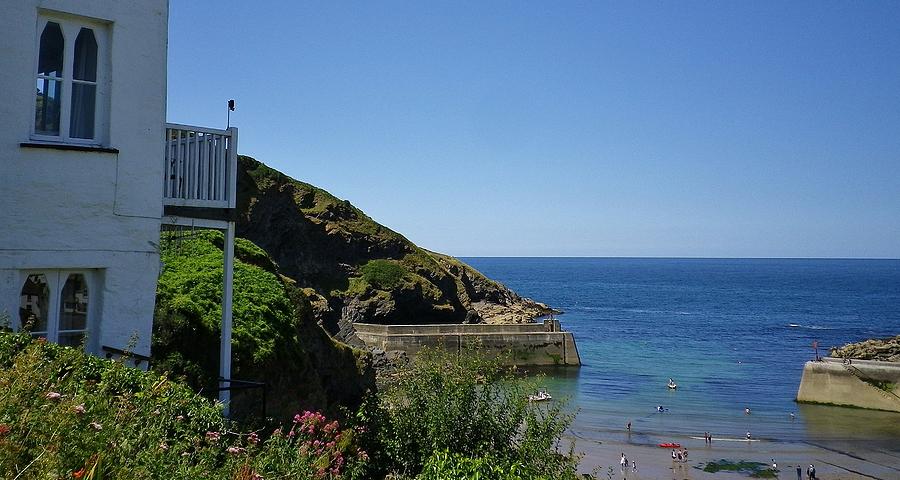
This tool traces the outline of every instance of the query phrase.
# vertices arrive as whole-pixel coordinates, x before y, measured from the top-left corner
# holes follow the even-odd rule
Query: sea
[[[463,258],[464,262],[521,294],[565,312],[557,317],[566,330],[573,331],[583,365],[579,368],[549,369],[542,379],[556,399],[563,399],[575,415],[570,431],[575,437],[598,442],[612,439],[650,445],[712,434],[715,441],[741,441],[749,431],[754,439],[770,442],[807,443],[849,450],[864,449],[895,450],[900,443],[900,414],[841,407],[799,404],[795,401],[804,363],[815,357],[814,341],[820,355],[827,355],[830,347],[866,339],[900,334],[900,260],[784,259],[567,258]],[[679,385],[676,391],[665,387],[670,377]],[[624,427],[631,421],[631,435]]]

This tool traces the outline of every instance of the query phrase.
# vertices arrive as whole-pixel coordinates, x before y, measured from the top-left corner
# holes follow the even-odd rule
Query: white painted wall
[[[100,307],[90,334],[90,348],[97,354],[101,345],[123,348],[136,335],[135,353],[149,355],[159,255],[154,245],[159,242],[166,97],[167,0],[142,0],[134,3],[111,0],[18,0],[4,3],[0,23],[0,181],[0,312],[5,311],[17,322],[22,269],[92,269],[99,280],[100,291],[91,292],[91,301]],[[29,141],[33,122],[38,15],[41,9],[67,13],[106,22],[110,49],[106,52],[109,69],[107,132],[100,136],[106,146],[120,150],[119,154],[23,148],[20,143]]]

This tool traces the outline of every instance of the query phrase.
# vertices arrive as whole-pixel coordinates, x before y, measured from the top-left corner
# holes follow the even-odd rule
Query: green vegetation
[[[357,447],[358,430],[347,429],[317,413],[305,412],[272,433],[242,430],[239,425],[222,418],[220,406],[165,376],[128,367],[121,363],[86,355],[79,350],[33,339],[26,334],[0,333],[0,469],[4,478],[145,479],[151,478],[259,480],[263,478],[331,479],[361,477],[368,455]]]
[[[529,404],[524,397],[535,385],[515,378],[511,372],[502,369],[497,361],[471,354],[461,358],[438,351],[424,351],[419,362],[401,371],[397,383],[367,401],[350,420],[349,429],[314,412],[299,413],[274,430],[255,430],[221,417],[221,406],[166,376],[127,367],[123,362],[99,359],[74,348],[58,346],[25,334],[0,333],[0,470],[11,478],[141,479],[148,478],[259,480],[263,478],[330,479],[375,479],[390,474],[396,479],[423,480],[480,478],[485,480],[576,479],[577,455],[559,450],[562,434],[572,418],[558,405]]]
[[[895,383],[886,381],[881,381],[868,378],[864,378],[863,380],[872,385],[884,391],[889,393],[893,393],[893,392],[897,386]]]
[[[362,275],[362,279],[366,282],[382,290],[390,290],[396,288],[401,282],[405,274],[405,269],[398,262],[382,259],[376,259],[369,261],[360,268]]]
[[[709,462],[701,469],[706,472],[714,473],[721,471],[727,471],[740,473],[748,475],[753,478],[778,478],[778,470],[772,468],[767,464],[758,462],[742,461],[733,461],[722,459],[717,461]]]
[[[367,365],[364,353],[332,340],[313,320],[307,295],[278,274],[277,268],[264,251],[249,241],[238,238],[235,247],[233,318],[233,378],[266,382],[269,387],[268,413],[287,415],[299,410],[322,410],[335,415],[341,405],[353,408],[359,404],[366,390],[374,386],[374,377]],[[214,397],[217,380],[223,269],[222,250],[223,234],[212,231],[200,231],[184,235],[168,234],[163,236],[161,253],[164,266],[157,286],[157,303],[154,327],[152,369],[186,379],[189,385]],[[237,413],[259,413],[259,391],[237,392],[233,399]]]
[[[366,449],[372,452],[373,469],[385,473],[395,472],[423,479],[484,478],[491,479],[575,479],[578,457],[570,450],[559,452],[562,434],[572,420],[560,404],[531,404],[526,396],[534,391],[534,383],[517,377],[509,370],[502,368],[498,359],[488,359],[474,352],[461,356],[438,350],[424,350],[418,354],[416,362],[401,371],[395,381],[379,394],[377,401],[361,409],[358,419],[372,430]]]

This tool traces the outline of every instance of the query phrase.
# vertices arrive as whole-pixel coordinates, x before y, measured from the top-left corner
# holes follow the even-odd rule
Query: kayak
[[[657,446],[664,448],[680,448],[681,446],[680,444],[676,443],[661,443]]]

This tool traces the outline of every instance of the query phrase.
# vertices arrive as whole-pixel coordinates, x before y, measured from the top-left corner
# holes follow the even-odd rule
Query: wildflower
[[[92,428],[98,431],[101,430],[102,430],[102,426],[100,423],[96,422],[92,422],[88,425]]]
[[[82,467],[82,468],[76,471],[72,472],[72,476],[76,479],[80,479],[84,476],[86,472],[84,467]]]
[[[73,406],[73,410],[76,414],[81,415],[85,413],[86,409],[83,403],[81,404]]]
[[[60,393],[51,391],[47,393],[45,397],[48,399],[53,400],[59,400],[62,396]]]
[[[259,438],[256,432],[252,432],[248,434],[247,440],[249,444],[253,445],[257,445],[259,441]]]
[[[253,473],[251,477],[250,476],[250,480],[264,480],[264,478],[260,475],[257,473]]]
[[[183,457],[186,457],[191,455],[190,452],[184,452],[180,455]]]
[[[169,447],[166,442],[161,442],[159,445],[160,450],[165,451],[166,451],[170,448]]]
[[[219,441],[220,437],[220,433],[218,432],[211,431],[207,431],[205,435],[206,440],[211,443],[216,443]]]
[[[240,447],[232,446],[226,449],[227,453],[234,455],[238,455],[242,453],[244,453],[245,449]]]
[[[9,426],[4,424],[0,424],[0,437],[2,437],[8,434],[11,430]]]

